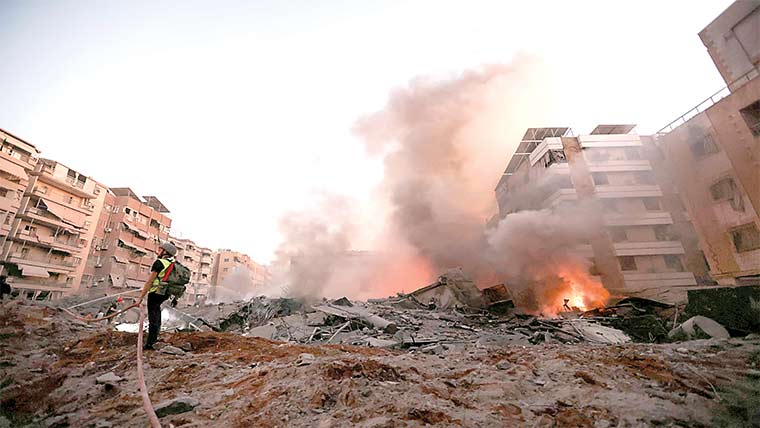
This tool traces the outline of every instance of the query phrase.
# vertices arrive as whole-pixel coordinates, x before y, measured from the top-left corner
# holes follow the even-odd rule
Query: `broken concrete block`
[[[443,353],[444,349],[442,345],[438,344],[433,344],[435,345],[429,345],[421,348],[420,350],[422,353],[438,355]]]
[[[509,361],[505,360],[501,360],[496,364],[496,368],[499,370],[507,370],[512,367],[512,365]]]
[[[695,339],[706,336],[710,338],[721,339],[727,339],[731,336],[726,329],[719,323],[709,318],[702,316],[696,316],[689,319],[668,333],[668,337],[673,338],[682,335],[689,339]]]
[[[251,329],[244,335],[251,337],[259,337],[269,339],[273,339],[277,332],[276,326],[270,323],[265,325],[259,326]]]
[[[315,360],[315,356],[312,354],[307,353],[304,353],[300,354],[296,362],[296,366],[303,366],[312,364]]]
[[[335,305],[342,306],[346,306],[350,307],[354,306],[351,302],[350,300],[345,297],[342,297],[338,299],[333,301],[332,303]]]
[[[11,422],[6,418],[4,416],[0,416],[0,428],[11,428]]]
[[[155,412],[158,417],[163,417],[169,415],[184,413],[190,411],[199,405],[200,403],[197,399],[187,396],[183,396],[162,402],[155,406]]]
[[[631,338],[622,331],[617,329],[592,323],[586,320],[568,320],[567,322],[586,340],[593,343],[614,344],[619,344],[631,342]]]
[[[119,382],[123,381],[124,379],[118,376],[114,372],[109,372],[104,374],[97,377],[96,380],[96,384],[109,384],[114,385]]]
[[[382,339],[371,337],[369,337],[365,339],[364,338],[363,343],[370,347],[381,348],[387,348],[399,345],[399,342],[395,340]]]
[[[160,352],[172,355],[184,355],[187,353],[186,352],[179,348],[169,345],[166,346],[162,348],[161,348]]]
[[[180,346],[180,349],[185,350],[183,351],[189,352],[193,350],[193,346],[192,343],[188,342],[186,342]]]
[[[62,428],[70,426],[69,419],[68,415],[61,415],[49,419],[45,421],[45,428]]]

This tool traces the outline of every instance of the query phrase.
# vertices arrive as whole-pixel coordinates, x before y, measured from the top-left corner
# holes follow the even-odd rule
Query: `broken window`
[[[745,252],[760,249],[760,232],[758,232],[757,226],[753,223],[748,223],[750,224],[743,225],[733,229],[730,233],[737,252]]]
[[[733,198],[736,188],[735,183],[733,179],[729,177],[730,178],[725,178],[717,182],[710,187],[710,190],[713,200],[718,201],[725,200]]]
[[[735,211],[744,212],[743,196],[738,190],[735,181],[730,177],[726,177],[717,182],[710,187],[711,196],[714,201],[730,201],[730,205]]]
[[[740,110],[742,116],[747,125],[754,136],[760,136],[760,100],[759,100]]]
[[[661,207],[660,202],[658,198],[642,198],[643,203],[645,207],[648,211],[660,211]]]
[[[563,150],[550,150],[543,156],[542,160],[545,167],[549,167],[551,165],[555,163],[567,163],[567,159]]]
[[[592,177],[595,184],[596,185],[608,185],[609,183],[608,177],[607,174],[603,173],[592,173]]]
[[[624,149],[626,158],[628,160],[641,160],[641,152],[639,148],[637,147],[628,147]]]
[[[627,237],[625,229],[621,227],[614,227],[609,229],[609,231],[610,237],[613,242],[623,242],[627,240]]]
[[[637,267],[634,256],[619,256],[618,258],[620,266],[622,271],[636,271]]]
[[[691,150],[695,157],[700,158],[706,156],[710,154],[717,153],[719,150],[712,137],[710,134],[705,133],[696,137],[691,141],[689,143],[690,150]]]
[[[654,228],[655,236],[658,241],[668,241],[673,240],[672,238],[671,225],[656,225]]]
[[[681,259],[678,255],[664,255],[664,258],[666,266],[671,269],[680,272],[684,271],[683,265]]]

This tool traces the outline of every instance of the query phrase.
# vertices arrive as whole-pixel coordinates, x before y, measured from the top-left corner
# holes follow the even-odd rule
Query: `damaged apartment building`
[[[169,239],[171,220],[167,215],[169,211],[154,195],[141,198],[129,188],[111,188],[106,194],[101,214],[98,220],[94,241],[85,272],[90,293],[111,293],[128,288],[141,288],[149,276],[151,266],[155,259],[158,246]]]
[[[691,220],[698,233],[700,245],[705,255],[711,277],[722,285],[760,285],[760,153],[760,4],[756,1],[736,1],[698,34],[727,86],[711,96],[660,131],[659,142]]]
[[[170,236],[169,241],[177,248],[178,252],[176,259],[191,271],[191,278],[183,299],[188,303],[194,303],[203,301],[209,295],[212,277],[212,268],[214,261],[214,252],[210,249],[198,246],[193,240]]]
[[[528,129],[495,189],[500,212],[493,222],[515,211],[531,209],[556,209],[582,201],[592,208],[589,221],[602,225],[595,236],[589,236],[586,244],[576,250],[592,262],[592,274],[599,275],[606,288],[614,295],[634,295],[669,301],[680,301],[686,298],[686,288],[697,285],[696,275],[701,278],[706,270],[690,225],[677,200],[677,195],[664,168],[659,168],[658,151],[653,138],[634,134],[632,125],[601,125],[588,135],[573,136],[571,129],[566,127]]]
[[[2,271],[8,278],[8,282],[25,298],[45,300],[78,293],[85,268],[85,260],[89,251],[106,193],[106,187],[56,161],[39,158],[39,151],[36,147],[6,131],[0,130],[1,151],[0,156],[1,170],[0,185],[3,191],[2,206],[2,225],[0,234]]]
[[[270,278],[270,274],[267,268],[253,260],[246,254],[229,249],[219,249],[215,256],[212,271],[211,281],[212,287],[210,292],[210,296],[215,297],[215,291],[214,286],[225,284],[225,280],[236,274],[246,276],[254,288],[264,285]]]

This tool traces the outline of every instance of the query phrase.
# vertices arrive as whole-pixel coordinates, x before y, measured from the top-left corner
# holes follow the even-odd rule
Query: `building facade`
[[[111,188],[105,198],[95,237],[95,242],[87,264],[86,277],[92,280],[88,285],[90,293],[109,293],[141,288],[150,274],[151,265],[155,260],[158,247],[162,242],[168,242],[171,220],[167,215],[169,211],[158,199],[152,196],[141,198],[129,188]]]
[[[56,161],[38,158],[39,150],[3,130],[2,140],[4,188],[17,187],[13,191],[6,189],[7,206],[3,207],[3,228],[1,260],[3,264],[3,272],[9,276],[9,281],[22,297],[42,300],[77,294],[85,269],[85,263],[95,231],[95,224],[102,208],[106,191],[105,187],[88,177]]]
[[[182,301],[191,304],[204,301],[208,296],[210,287],[210,274],[211,260],[209,256],[213,257],[211,250],[196,245],[194,241],[170,236],[169,241],[179,250],[176,259],[191,271],[191,278]]]
[[[709,265],[710,275],[722,285],[760,284],[760,153],[760,1],[737,1],[698,34],[702,40],[727,86],[660,131],[658,141],[691,220],[699,235],[699,244]]]
[[[593,209],[589,220],[604,226],[576,251],[592,260],[594,273],[598,274],[605,287],[614,295],[633,295],[671,301],[682,301],[686,296],[686,289],[697,284],[692,268],[698,271],[699,257],[695,245],[684,246],[682,239],[690,226],[678,204],[672,201],[678,198],[671,187],[661,185],[666,176],[656,169],[648,156],[656,156],[658,150],[652,138],[631,134],[632,125],[600,125],[589,135],[573,136],[570,128],[531,128],[525,134],[495,189],[500,219],[513,212],[529,209],[557,209],[583,201]]]

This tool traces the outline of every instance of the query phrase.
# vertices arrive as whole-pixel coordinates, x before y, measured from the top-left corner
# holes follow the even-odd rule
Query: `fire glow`
[[[576,310],[585,311],[596,307],[600,307],[605,305],[610,295],[601,283],[588,274],[586,270],[581,266],[570,265],[561,267],[558,273],[560,280],[560,285],[552,289],[551,293],[547,296],[541,312],[547,316],[555,316],[559,313],[570,310]]]

